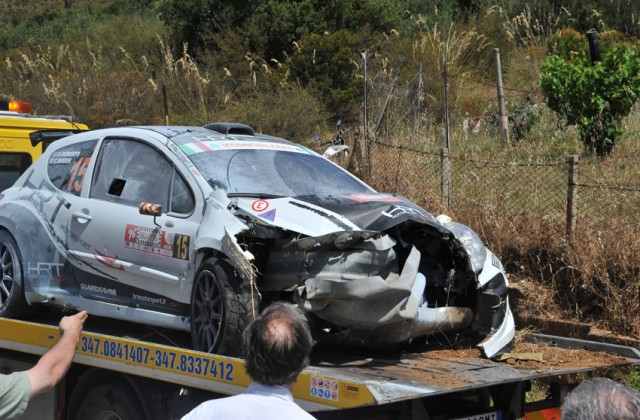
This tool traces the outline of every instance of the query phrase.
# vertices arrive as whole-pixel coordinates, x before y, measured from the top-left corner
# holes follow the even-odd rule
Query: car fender
[[[26,300],[29,304],[46,299],[44,295],[46,289],[59,287],[55,282],[60,280],[63,273],[66,259],[60,248],[64,246],[64,238],[59,237],[51,225],[48,229],[43,225],[47,222],[35,214],[35,208],[29,204],[25,205],[14,203],[2,203],[0,207],[0,225],[12,235],[20,252],[23,278],[23,285]],[[58,244],[53,242],[57,240]]]
[[[233,215],[224,207],[217,205],[207,205],[205,213],[197,233],[197,238],[195,242],[195,248],[196,252],[199,256],[195,263],[199,266],[204,255],[211,250],[222,254],[238,273],[243,280],[250,282],[254,281],[256,276],[255,269],[253,262],[253,255],[249,252],[242,249],[238,243],[236,236],[247,229],[246,225]]]

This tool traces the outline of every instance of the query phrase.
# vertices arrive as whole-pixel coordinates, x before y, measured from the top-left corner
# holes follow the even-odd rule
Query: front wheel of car
[[[24,295],[21,259],[19,250],[13,238],[6,231],[0,230],[0,317],[17,317],[23,314],[27,307]]]
[[[254,292],[252,297],[251,289],[238,278],[228,264],[216,257],[210,257],[203,262],[196,275],[192,291],[191,304],[191,332],[193,348],[200,351],[236,356],[242,355],[242,334],[244,329],[257,313],[258,307],[258,294]]]

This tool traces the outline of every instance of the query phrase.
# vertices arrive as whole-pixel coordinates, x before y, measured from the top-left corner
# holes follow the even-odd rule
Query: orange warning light
[[[33,111],[32,104],[29,102],[18,100],[10,100],[8,104],[8,111],[16,112],[21,113],[32,113]]]

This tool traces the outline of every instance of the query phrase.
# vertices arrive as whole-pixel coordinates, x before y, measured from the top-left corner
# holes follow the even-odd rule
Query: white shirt
[[[252,383],[245,392],[235,396],[207,401],[201,404],[184,416],[181,420],[224,420],[228,419],[241,420],[259,419],[264,420],[280,420],[284,419],[299,420],[314,420],[316,419],[295,403],[287,386],[268,386],[256,383]]]

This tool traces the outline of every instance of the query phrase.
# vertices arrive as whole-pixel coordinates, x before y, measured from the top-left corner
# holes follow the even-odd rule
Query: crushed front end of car
[[[507,296],[507,277],[499,259],[488,250],[472,230],[443,216],[436,218],[407,200],[392,196],[373,194],[366,197],[345,198],[325,197],[284,198],[270,201],[271,211],[278,212],[279,220],[264,220],[249,206],[240,204],[237,208],[242,217],[249,222],[250,229],[240,235],[239,242],[257,256],[258,287],[265,298],[290,299],[315,318],[325,333],[343,335],[361,343],[380,345],[400,343],[435,334],[461,332],[481,338],[480,346],[487,357],[494,357],[511,343],[516,331]],[[306,220],[305,228],[298,222],[287,225],[288,220]]]

